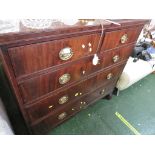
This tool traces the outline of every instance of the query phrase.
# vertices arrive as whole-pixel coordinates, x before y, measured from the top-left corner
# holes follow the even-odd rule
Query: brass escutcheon
[[[119,57],[120,56],[116,55],[113,57],[113,61],[114,63],[119,61]]]
[[[69,95],[64,95],[66,96],[62,96],[59,100],[59,104],[63,104],[67,102],[69,97],[67,96]]]
[[[61,84],[64,84],[70,81],[71,76],[69,75],[71,74],[65,73],[67,74],[63,74],[59,79],[59,83]]]
[[[121,38],[121,43],[123,44],[127,42],[128,38],[127,34],[124,34]]]
[[[113,76],[112,72],[111,74],[110,72],[107,76],[107,79],[110,80]]]
[[[58,117],[59,121],[60,120],[64,119],[67,115],[67,114],[68,113],[65,112],[61,113]]]
[[[61,60],[68,60],[73,56],[73,52],[71,48],[69,47],[65,47],[67,48],[63,48],[59,53],[59,56]]]

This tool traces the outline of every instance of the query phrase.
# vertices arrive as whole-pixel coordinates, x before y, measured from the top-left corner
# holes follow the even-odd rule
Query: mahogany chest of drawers
[[[69,26],[59,22],[46,29],[42,29],[36,30],[19,25],[19,30],[15,32],[4,33],[0,34],[0,51],[2,64],[13,93],[16,99],[16,104],[25,124],[29,134],[45,134],[53,128],[96,101],[110,94],[111,95],[115,87],[117,81],[132,51],[138,37],[144,25],[145,24],[149,23],[149,20],[114,20],[119,24],[115,24],[105,20],[93,20],[93,24],[89,25],[89,23],[80,20],[75,25]],[[95,54],[98,58],[95,65],[93,62]]]

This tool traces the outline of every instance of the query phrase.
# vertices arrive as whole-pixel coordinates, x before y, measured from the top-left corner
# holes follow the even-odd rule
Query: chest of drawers
[[[115,87],[117,81],[124,67],[129,56],[130,56],[137,39],[144,25],[145,24],[149,23],[149,20],[116,20],[120,25],[113,24],[104,20],[93,20],[94,24],[90,25],[84,24],[80,21],[71,27],[58,22],[56,26],[52,26],[44,30],[35,30],[24,27],[19,27],[19,32],[2,33],[0,36],[0,51],[2,64],[13,93],[16,99],[16,104],[22,117],[27,129],[30,134],[45,134],[53,128],[73,116],[80,111],[96,101],[112,93]],[[92,63],[95,53],[99,59],[96,65]]]

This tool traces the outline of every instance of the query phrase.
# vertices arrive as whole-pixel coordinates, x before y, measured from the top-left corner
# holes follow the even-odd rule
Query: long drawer
[[[25,76],[23,75],[29,74],[58,65],[62,65],[67,62],[72,61],[91,54],[95,53],[98,45],[99,37],[100,39],[100,34],[93,34],[91,35],[87,35],[69,38],[58,40],[42,43],[28,45],[19,47],[11,48],[8,50],[16,77]]]
[[[111,92],[112,92],[115,85],[116,81],[113,81],[110,85],[108,84],[102,86],[96,90],[80,99],[78,101],[72,102],[73,103],[67,105],[63,108],[62,108],[58,111],[57,111],[48,117],[49,118],[43,119],[43,120],[36,123],[32,124],[32,129],[35,134],[39,134],[48,132],[51,129],[59,124],[63,122],[69,118],[74,115],[81,110],[86,108],[89,104],[91,104],[98,99],[102,98]]]
[[[128,44],[129,43],[135,42],[137,39],[141,31],[142,27],[143,26],[136,26],[138,27],[124,29],[115,31],[107,32],[106,31],[105,35],[102,47],[101,46],[101,50],[105,51],[111,49],[124,45]]]
[[[65,73],[61,75],[61,72],[56,72],[59,74],[57,75],[53,73],[48,74],[44,75],[28,80],[20,85],[21,93],[25,103],[29,102],[33,102],[31,101],[34,100],[44,95],[51,93],[56,90],[56,89],[61,88],[63,89],[66,85],[67,87],[67,83],[70,83],[74,81],[73,78],[74,77],[78,80],[79,75],[77,75],[78,69],[77,71],[74,67],[72,72],[65,72]],[[103,82],[105,80],[107,80],[107,76],[112,76],[108,78],[115,77],[117,77],[120,70],[121,71],[122,71],[121,67],[120,69],[116,67],[115,67],[111,69],[106,71],[102,71],[102,72],[98,74],[97,78],[98,78],[95,84],[99,84]],[[67,82],[63,84],[60,83],[60,78],[63,77],[62,81],[63,80],[68,80],[70,77],[70,81]],[[68,70],[72,69],[71,68],[71,67],[67,69]],[[86,78],[87,80],[87,77]],[[80,81],[80,78],[79,79]]]

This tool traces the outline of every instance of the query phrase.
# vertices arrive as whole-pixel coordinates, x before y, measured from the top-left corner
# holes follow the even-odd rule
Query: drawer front
[[[85,105],[91,104],[93,100],[100,98],[102,98],[102,97],[107,95],[112,92],[113,92],[115,86],[118,79],[117,78],[113,80],[109,83],[107,83],[102,86],[99,87],[101,88],[98,88],[90,94],[85,96],[83,99],[83,103],[84,102],[88,103]]]
[[[45,69],[57,65],[63,64],[67,62],[75,60],[85,56],[88,55],[95,53],[97,48],[100,35],[98,34],[91,34],[93,35],[88,35],[70,38],[59,40],[37,44],[23,46],[19,47],[11,48],[8,50],[14,70],[16,76],[18,77]]]
[[[79,101],[73,102],[70,104],[69,104],[63,108],[58,111],[57,111],[47,118],[36,124],[32,124],[32,128],[35,134],[45,133],[47,132],[54,127],[63,122],[69,118],[74,115],[81,110],[86,108],[89,104],[93,102],[93,100],[101,98],[105,96],[109,93],[112,92],[115,85],[116,81],[112,81],[114,82],[109,85],[108,84],[104,85],[98,89],[80,99]],[[103,92],[104,89],[104,94]]]
[[[107,50],[120,46],[130,43],[135,42],[137,39],[142,29],[142,26],[140,26],[136,27],[127,29],[123,29],[118,31],[107,32],[106,31],[105,36],[102,47],[101,46],[101,50],[105,50],[103,51]]]
[[[93,56],[91,56],[87,59],[89,59],[87,62],[87,63],[83,69],[84,70],[86,75],[88,75],[95,72],[99,70],[110,66],[121,62],[122,61],[127,60],[131,54],[135,45],[136,44],[131,44],[129,45],[128,45],[124,47],[119,47],[115,49],[105,52],[102,51],[98,56],[99,56],[99,63],[96,65],[92,65]]]
[[[133,51],[133,49],[135,45],[136,44],[133,44],[123,47],[112,50],[106,52],[102,52],[100,58],[100,64],[98,65],[101,65],[101,68],[104,68],[109,66],[120,62],[124,60],[127,60]]]
[[[95,87],[99,87],[103,82],[107,83],[105,82],[109,83],[110,82],[111,83],[114,79],[118,79],[118,78],[122,72],[124,68],[125,64],[121,64],[121,65],[111,68],[105,71],[98,74],[97,75],[95,81],[95,85],[94,83]]]

